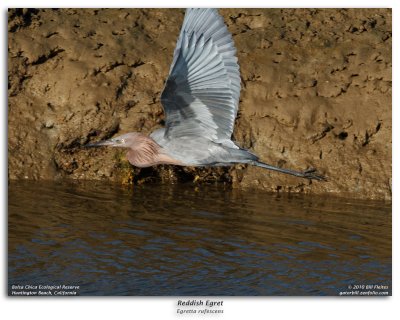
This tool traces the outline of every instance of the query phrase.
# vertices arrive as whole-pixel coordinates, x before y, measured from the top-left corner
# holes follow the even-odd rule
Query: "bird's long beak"
[[[106,140],[93,143],[89,143],[84,146],[86,147],[92,147],[109,146],[115,146],[116,144],[116,142],[112,139],[108,140]]]

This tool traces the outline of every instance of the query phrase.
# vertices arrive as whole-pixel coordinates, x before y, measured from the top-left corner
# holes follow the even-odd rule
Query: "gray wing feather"
[[[230,138],[232,134],[234,123],[237,113],[240,90],[240,74],[233,40],[223,20],[216,9],[187,9],[179,38],[175,50],[170,72],[161,99],[166,116],[166,129],[165,133],[168,138],[174,138],[186,136],[201,136],[215,142],[220,142]]]

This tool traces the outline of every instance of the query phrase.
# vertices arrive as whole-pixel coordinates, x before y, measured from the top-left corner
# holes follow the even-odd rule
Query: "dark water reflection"
[[[352,284],[380,284],[391,285],[391,204],[387,202],[353,200],[321,197],[276,195],[261,192],[228,190],[223,187],[164,186],[152,185],[128,190],[119,186],[100,183],[50,183],[12,182],[9,186],[9,287],[14,284],[64,284],[81,286],[80,295],[336,295]]]

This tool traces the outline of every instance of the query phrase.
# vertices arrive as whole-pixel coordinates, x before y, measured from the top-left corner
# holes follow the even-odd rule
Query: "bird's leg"
[[[316,169],[312,168],[306,170],[302,172],[293,170],[276,167],[259,161],[252,161],[251,164],[267,169],[287,174],[291,175],[308,179],[312,179],[322,181],[326,181],[327,179],[323,176],[316,173]]]

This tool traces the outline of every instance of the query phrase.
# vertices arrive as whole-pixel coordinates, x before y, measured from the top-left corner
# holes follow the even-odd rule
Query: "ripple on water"
[[[254,191],[231,190],[221,186],[203,186],[195,188],[190,185],[169,186],[149,185],[128,190],[116,185],[101,183],[61,183],[11,182],[9,188],[9,284],[49,284],[60,283],[81,285],[81,295],[334,295],[354,283],[391,284],[391,204],[383,201],[366,201],[297,195],[293,196],[271,194]]]

